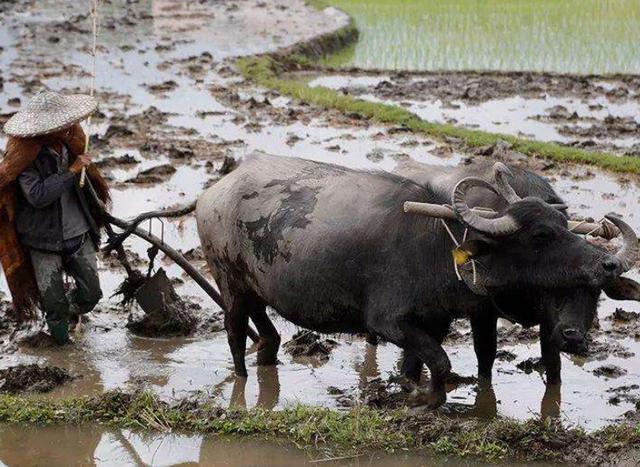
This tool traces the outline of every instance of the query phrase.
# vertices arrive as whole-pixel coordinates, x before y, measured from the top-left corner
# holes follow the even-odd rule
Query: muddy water
[[[412,70],[539,70],[578,73],[640,72],[640,59],[636,52],[640,39],[637,26],[640,15],[640,6],[635,0],[545,0],[534,2],[522,0],[496,0],[479,2],[471,0],[448,1],[444,0],[334,0],[329,3],[342,8],[353,16],[361,33],[361,41],[350,50],[332,59],[333,63],[354,65],[367,68]]]
[[[353,167],[392,170],[400,159],[410,158],[426,163],[454,165],[466,157],[439,143],[290,103],[287,99],[243,85],[224,60],[227,56],[275,47],[306,36],[311,29],[340,25],[333,13],[301,15],[302,2],[267,2],[267,12],[249,2],[235,2],[239,8],[226,9],[217,3],[193,14],[185,2],[141,2],[125,12],[119,3],[103,19],[97,81],[103,116],[89,130],[102,136],[111,125],[124,125],[134,133],[96,152],[100,160],[129,154],[137,163],[106,166],[114,189],[114,212],[125,218],[146,210],[194,200],[206,184],[215,180],[224,155],[239,158],[257,149],[276,154],[332,162]],[[235,380],[224,332],[220,332],[219,311],[179,269],[162,258],[158,260],[171,277],[180,279],[179,294],[202,305],[201,315],[205,323],[193,338],[138,338],[125,329],[129,311],[120,309],[115,299],[105,299],[74,337],[75,345],[62,349],[37,349],[5,343],[0,367],[22,362],[41,362],[64,367],[81,377],[41,398],[98,393],[108,389],[145,387],[168,399],[194,395],[217,398],[221,405],[278,408],[297,403],[341,408],[353,402],[370,381],[396,374],[400,351],[389,343],[373,347],[356,337],[334,336],[340,343],[325,363],[313,359],[296,360],[281,350],[279,366],[256,368],[254,347],[248,352],[249,379]],[[474,385],[450,387],[449,404],[441,411],[484,416],[511,416],[523,419],[542,413],[560,415],[566,420],[593,429],[617,419],[634,407],[633,397],[640,397],[639,390],[632,390],[616,405],[609,403],[612,388],[635,383],[640,375],[638,359],[628,355],[640,353],[640,344],[626,334],[606,333],[616,326],[606,319],[619,305],[630,311],[640,311],[638,303],[617,303],[604,298],[600,311],[602,330],[595,339],[614,342],[628,351],[591,361],[563,356],[563,385],[560,392],[547,392],[539,374],[519,371],[515,364],[539,353],[537,342],[502,341],[501,348],[515,353],[515,361],[497,361],[493,390],[479,392]],[[0,28],[3,44],[9,44],[0,55],[0,68],[6,81],[0,97],[0,114],[13,110],[8,101],[16,96],[25,99],[38,87],[30,79],[55,88],[86,90],[88,58],[83,52],[89,38],[86,33],[69,31],[64,47],[48,40],[57,24],[75,14],[71,8],[40,7],[40,2],[3,18]],[[239,451],[253,456],[272,448],[278,457],[291,448],[257,444],[225,444],[189,437],[152,438],[140,442],[135,455],[121,443],[122,433],[54,429],[43,431],[56,446],[65,437],[93,446],[93,456],[102,445],[101,459],[110,455],[141,456],[146,463],[159,446],[171,445],[180,462],[209,456],[203,447],[232,456]],[[579,213],[598,217],[612,210],[622,214],[639,230],[640,224],[636,208],[640,193],[636,182],[624,183],[605,173],[585,174],[571,170],[566,173],[550,173],[554,184]],[[475,359],[465,323],[457,325],[464,338],[445,343],[455,371],[466,376],[475,374]],[[166,223],[165,239],[185,252],[199,245],[193,218]],[[127,181],[143,170],[169,163],[178,170],[157,183],[134,184]],[[100,271],[105,295],[110,296],[124,276],[103,260]],[[608,362],[626,369],[626,374],[613,380],[595,376],[593,370]],[[171,150],[195,139],[202,140],[203,150],[196,151],[197,156],[176,158]],[[274,321],[286,343],[298,329],[275,315]],[[137,124],[136,116],[154,105],[164,118]],[[8,427],[25,446],[40,434]],[[147,245],[133,239],[126,246],[144,259]],[[147,144],[165,141],[172,142],[153,151],[145,149]],[[305,459],[298,452],[282,462],[298,463]],[[169,81],[176,83],[153,91],[149,86]],[[86,29],[85,19],[71,24]],[[66,63],[77,64],[78,70],[62,66]],[[128,439],[141,439],[138,435],[124,433]],[[179,28],[180,32],[167,33],[167,27]],[[193,261],[205,270],[203,261]],[[113,20],[115,29],[105,27]],[[132,17],[136,26],[126,24]]]
[[[237,466],[268,465],[286,466],[317,465],[317,460],[325,458],[319,453],[305,453],[290,445],[247,439],[217,439],[176,434],[141,434],[126,430],[111,431],[93,427],[77,428],[53,428],[23,429],[3,426],[0,430],[0,465],[6,466],[29,465],[65,466],[75,465],[117,466],[146,466],[196,465]],[[345,466],[383,466],[387,465],[414,466],[424,465],[436,460],[421,453],[396,453],[392,455],[380,453],[369,453],[362,456],[320,463],[324,465]],[[454,465],[465,465],[457,461]]]

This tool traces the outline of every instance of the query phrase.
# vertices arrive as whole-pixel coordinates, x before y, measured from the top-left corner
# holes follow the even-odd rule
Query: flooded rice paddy
[[[361,39],[354,47],[330,59],[331,64],[350,65],[365,68],[404,70],[503,70],[550,71],[572,73],[638,73],[640,69],[640,57],[637,53],[640,42],[640,4],[635,0],[545,0],[533,2],[525,0],[491,0],[485,1],[463,0],[337,0],[330,2],[352,15],[361,34]]]
[[[259,7],[252,1],[200,3],[149,0],[136,3],[114,2],[103,11],[97,81],[100,112],[92,126],[94,154],[113,187],[113,212],[124,219],[146,210],[190,202],[219,178],[225,156],[239,160],[254,150],[375,170],[393,170],[398,162],[410,159],[429,164],[452,165],[483,156],[459,153],[451,146],[393,128],[377,126],[331,111],[321,111],[242,82],[229,57],[269,50],[309,37],[311,31],[332,29],[347,22],[336,10],[312,13],[301,2],[270,1]],[[249,378],[235,379],[219,310],[181,270],[161,256],[157,262],[178,285],[179,294],[194,306],[201,321],[197,332],[191,337],[145,338],[133,335],[125,327],[133,310],[123,309],[115,298],[105,299],[74,336],[74,345],[65,348],[37,347],[22,339],[38,330],[25,328],[1,337],[0,369],[20,363],[48,364],[66,369],[77,378],[38,398],[98,394],[106,390],[147,388],[167,400],[188,397],[213,398],[224,406],[277,409],[299,403],[338,408],[371,402],[367,390],[397,374],[400,351],[391,344],[370,345],[358,336],[325,336],[338,342],[327,358],[295,357],[281,349],[277,367],[256,367],[255,347],[248,350]],[[563,356],[563,384],[560,390],[547,391],[540,372],[519,369],[518,364],[540,355],[536,334],[504,322],[500,332],[501,356],[495,365],[493,388],[481,391],[474,382],[449,386],[449,403],[440,410],[453,416],[502,416],[526,419],[543,413],[592,430],[624,418],[640,399],[640,320],[612,321],[617,308],[640,314],[640,304],[601,299],[599,329],[593,332],[598,349],[586,357]],[[544,96],[504,94],[494,98],[431,101],[429,93],[383,93],[385,87],[415,86],[420,77],[341,76],[319,78],[312,83],[337,88],[361,97],[402,103],[426,118],[489,129],[503,121],[500,131],[567,143],[554,120],[548,123],[548,107],[561,106],[594,124],[608,116],[637,119],[638,94],[634,84],[613,81],[591,82],[589,94],[577,94],[555,83],[542,90]],[[98,429],[49,428],[42,431],[0,426],[0,459],[8,465],[51,459],[54,466],[74,463],[171,465],[182,463],[252,464],[267,458],[279,459],[281,465],[298,465],[313,458],[292,447],[257,441],[229,441],[178,435],[149,435]],[[88,21],[73,2],[20,2],[18,8],[3,13],[0,29],[3,47],[0,51],[0,120],[42,87],[85,93],[89,86]],[[638,180],[580,167],[562,168],[543,163],[533,167],[545,174],[577,214],[599,218],[611,211],[621,214],[636,230],[640,230]],[[182,251],[206,274],[193,217],[166,222],[165,240]],[[467,323],[459,322],[445,346],[457,374],[473,376],[477,367]],[[595,142],[624,154],[640,144],[638,131],[622,135],[607,133]],[[110,297],[123,279],[123,272],[112,259],[102,258],[100,270],[105,297]],[[146,243],[133,239],[126,244],[137,268],[146,268]],[[299,329],[271,313],[285,344]],[[386,465],[391,458],[376,456],[342,461],[349,465]],[[392,462],[418,466],[425,458],[395,454]],[[620,367],[620,376],[598,376],[603,365]],[[610,90],[628,88],[627,94],[617,99]],[[39,445],[23,458],[25,446],[32,446]],[[640,279],[637,267],[628,276]]]

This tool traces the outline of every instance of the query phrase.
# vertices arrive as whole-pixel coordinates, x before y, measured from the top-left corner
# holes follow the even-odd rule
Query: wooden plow
[[[150,275],[156,251],[161,251],[185,271],[221,309],[225,311],[225,306],[221,296],[211,283],[178,251],[165,242],[163,236],[159,237],[140,227],[141,223],[147,220],[180,217],[193,212],[196,206],[195,202],[181,208],[146,212],[129,221],[123,220],[109,213],[104,204],[97,195],[93,186],[87,177],[85,188],[105,223],[108,240],[106,246],[101,249],[104,253],[116,252],[117,258],[127,272],[128,280],[132,289],[128,292],[132,298],[134,295],[144,311],[148,307],[159,306],[150,299],[143,299],[136,295],[136,291],[144,287],[146,282],[153,281],[152,288],[160,295],[164,293],[175,293],[173,285],[164,274],[153,276]],[[150,263],[146,278],[137,270],[130,266],[123,243],[131,235],[135,235],[152,245],[150,252]],[[259,334],[249,326],[248,335],[253,342],[258,342]],[[114,232],[112,225],[122,230],[120,233]]]

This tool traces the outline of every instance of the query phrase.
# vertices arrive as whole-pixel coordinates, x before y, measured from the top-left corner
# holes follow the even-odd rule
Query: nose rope
[[[440,221],[443,226],[450,237],[456,248],[460,248],[460,244],[455,237],[449,227],[446,221],[441,218]],[[476,277],[477,279],[475,260],[470,259],[472,265],[473,281],[473,285],[476,285]],[[453,262],[454,270],[459,281],[463,280],[458,268],[458,265],[454,257]],[[469,228],[465,228],[463,235],[462,242],[463,244],[466,240],[467,233]]]

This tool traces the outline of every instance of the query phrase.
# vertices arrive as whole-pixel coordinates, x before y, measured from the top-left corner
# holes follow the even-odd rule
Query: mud
[[[535,357],[531,357],[517,364],[516,367],[527,374],[529,374],[535,371],[542,374],[545,370],[544,364],[542,362],[540,358]]]
[[[292,339],[283,345],[284,350],[296,359],[300,360],[306,358],[312,358],[320,362],[324,362],[328,361],[332,350],[338,345],[338,342],[332,339],[322,339],[317,333],[306,330],[302,330],[293,335]]]
[[[321,77],[312,81],[311,85],[324,86],[365,99],[400,104],[427,120],[455,124],[495,132],[555,142],[591,150],[612,151],[624,156],[637,156],[640,149],[638,114],[640,110],[640,80],[636,75],[580,76],[540,73],[508,72],[392,73],[351,70],[345,74]]]
[[[608,77],[601,76],[552,74],[548,73],[508,72],[453,72],[413,73],[401,71],[389,74],[387,78],[380,81],[373,88],[374,95],[384,98],[417,100],[435,98],[445,102],[461,101],[477,103],[517,96],[529,98],[538,98],[546,96],[563,97],[572,97],[582,99],[595,99],[604,96],[613,101],[626,99],[630,97],[637,99],[640,95],[640,78],[633,75],[624,75]],[[358,87],[342,88],[349,93],[368,93],[368,88]],[[356,69],[345,71],[351,75],[356,75],[363,72]],[[615,88],[609,83],[616,83]]]
[[[42,393],[49,392],[55,388],[73,379],[69,372],[62,368],[50,366],[43,366],[35,364],[29,365],[19,365],[0,370],[0,392],[14,394],[31,392],[34,393]]]
[[[612,364],[608,364],[596,368],[592,371],[594,375],[603,377],[611,379],[613,378],[617,378],[626,374],[627,372],[626,370],[616,365]]]

